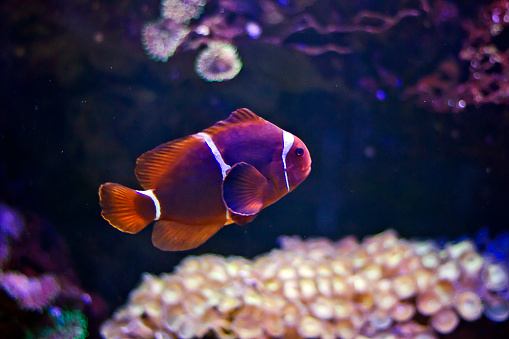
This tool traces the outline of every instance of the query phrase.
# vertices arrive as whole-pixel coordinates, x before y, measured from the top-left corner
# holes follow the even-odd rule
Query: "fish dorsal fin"
[[[231,127],[249,123],[267,123],[267,121],[262,118],[258,116],[247,108],[241,108],[231,113],[231,115],[226,119],[218,122],[212,126],[204,130],[203,132],[212,135],[222,132]]]
[[[218,230],[222,228],[223,224],[199,225],[189,225],[167,220],[160,220],[155,223],[152,235],[152,243],[158,248],[165,251],[180,251],[192,249],[198,247],[215,234]]]
[[[144,189],[155,189],[160,181],[166,176],[178,159],[183,157],[194,148],[200,146],[203,142],[199,139],[192,136],[188,136],[183,138],[172,141],[162,144],[150,151],[144,153],[137,159],[136,164],[135,173],[139,182]]]
[[[203,144],[203,140],[190,136],[189,136],[162,144],[154,149],[143,154],[137,159],[135,172],[139,182],[145,190],[157,188],[157,184],[165,177],[171,168],[173,163],[190,151],[190,149]],[[263,123],[267,121],[258,116],[247,108],[240,108],[235,111],[226,119],[218,122],[212,126],[202,131],[210,136],[224,131],[231,127],[247,123]]]
[[[266,178],[253,166],[244,162],[241,162],[236,164],[230,169],[222,183],[222,194],[225,205],[231,213],[243,216],[251,216],[255,215],[262,209],[265,198],[265,193],[270,185]]]
[[[255,122],[265,122],[265,120],[260,117],[247,108],[240,108],[235,111],[231,113],[231,114],[225,121],[229,123]]]

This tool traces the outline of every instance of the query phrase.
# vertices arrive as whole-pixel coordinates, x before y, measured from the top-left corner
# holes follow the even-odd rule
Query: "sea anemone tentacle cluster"
[[[161,5],[161,17],[155,21],[145,23],[141,32],[143,46],[150,58],[156,61],[166,62],[188,38],[191,32],[201,37],[197,42],[191,43],[192,39],[186,44],[186,49],[196,49],[201,46],[206,45],[198,54],[195,61],[195,72],[206,81],[215,81],[219,82],[232,79],[239,73],[242,67],[242,63],[237,52],[237,48],[226,39],[212,39],[207,37],[210,33],[206,25],[201,25],[196,28],[191,29],[190,20],[199,18],[203,11],[206,4],[206,0],[162,0]]]

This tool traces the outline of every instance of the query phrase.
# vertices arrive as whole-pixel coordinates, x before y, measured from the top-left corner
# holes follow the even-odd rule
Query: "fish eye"
[[[304,153],[304,149],[302,148],[298,148],[295,150],[295,154],[299,157],[301,157]]]

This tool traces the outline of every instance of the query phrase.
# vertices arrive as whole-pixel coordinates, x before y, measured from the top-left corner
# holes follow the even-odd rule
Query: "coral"
[[[163,0],[161,4],[161,16],[172,20],[178,23],[184,23],[188,21],[193,18],[198,18],[201,14],[203,12],[206,1],[204,0]]]
[[[406,96],[415,97],[418,103],[439,112],[459,112],[463,110],[469,105],[479,106],[486,103],[497,104],[509,104],[509,51],[507,43],[507,38],[509,26],[509,0],[496,0],[484,8],[476,21],[465,21],[462,26],[466,32],[467,36],[459,53],[459,60],[450,58],[441,62],[437,70],[419,80],[416,85],[406,89]],[[468,67],[467,78],[463,80],[464,76],[461,71],[462,66]]]
[[[474,322],[483,315],[493,321],[505,321],[509,316],[507,289],[509,285],[506,263],[495,262],[479,253],[472,241],[465,240],[440,247],[432,241],[411,241],[400,239],[394,231],[388,231],[366,239],[360,243],[351,236],[334,243],[325,239],[302,240],[296,237],[283,237],[281,241],[282,249],[276,249],[251,261],[237,257],[225,258],[214,255],[187,258],[178,266],[173,274],[163,274],[159,277],[144,273],[141,285],[131,292],[128,303],[116,311],[112,319],[102,324],[101,333],[104,338],[185,338],[211,336],[224,338],[291,337],[353,338],[358,337],[406,337],[433,338],[455,331],[461,319]]]
[[[218,81],[229,80],[233,78],[238,74],[242,67],[242,63],[239,58],[236,48],[232,45],[218,41],[213,41],[208,43],[207,48],[200,52],[195,61],[195,67],[196,73],[206,81]]]
[[[159,37],[157,44],[147,44],[147,25],[143,30],[142,39],[147,52],[155,59],[164,60],[172,55],[174,50],[162,58],[158,57],[160,51],[151,49],[176,44],[184,46],[184,50],[196,50],[205,44],[210,53],[215,40],[221,40],[233,49],[244,42],[254,40],[270,44],[288,47],[313,56],[331,52],[339,54],[352,54],[357,48],[347,39],[338,40],[333,37],[340,34],[381,34],[398,25],[403,19],[421,16],[430,9],[426,0],[417,1],[413,8],[399,8],[399,2],[391,3],[388,7],[395,7],[396,11],[389,9],[390,14],[373,10],[358,10],[357,5],[352,1],[345,4],[324,4],[314,0],[293,2],[285,1],[264,0],[257,2],[252,1],[196,0],[162,0],[161,14],[163,18],[188,29],[190,34],[177,40],[168,35]],[[312,41],[326,41],[322,44],[304,42],[295,37],[310,34]],[[218,77],[215,81],[229,80],[237,75],[232,72],[230,77]],[[203,79],[210,81],[201,69],[194,69]],[[200,65],[200,54],[197,59],[195,65]],[[236,66],[243,66],[239,61]],[[204,12],[206,1],[208,6]]]
[[[5,205],[0,203],[0,233],[14,239],[19,239],[20,236],[23,229],[24,223],[22,217],[14,210],[10,208]]]
[[[13,298],[16,300],[23,309],[32,310],[41,310],[50,304],[60,292],[60,287],[58,282],[54,275],[50,274],[45,274],[39,277],[28,277],[23,274],[16,272],[8,272],[0,275],[0,284],[5,291]]]
[[[142,43],[144,48],[152,59],[166,62],[168,58],[172,56],[177,48],[189,33],[189,29],[185,26],[167,19],[162,19],[158,21],[145,24],[142,30]]]
[[[509,52],[507,44],[507,27],[509,23],[509,0],[496,0],[480,9],[478,18],[463,17],[458,4],[441,0],[434,1],[420,0],[406,2],[396,1],[385,2],[385,6],[370,4],[357,5],[353,0],[339,3],[320,1],[285,1],[263,0],[258,2],[209,0],[205,9],[205,1],[195,0],[167,0],[162,2],[161,21],[145,25],[142,34],[142,41],[147,52],[153,59],[166,61],[180,45],[183,51],[196,51],[205,45],[206,49],[196,56],[195,73],[208,82],[210,73],[199,68],[204,53],[212,53],[215,41],[221,41],[230,46],[240,46],[257,42],[289,48],[311,56],[325,55],[321,61],[321,65],[333,55],[355,55],[372,58],[373,75],[361,75],[356,84],[375,95],[378,100],[386,100],[388,87],[402,88],[401,97],[438,112],[459,112],[472,105],[479,106],[487,103],[500,105],[509,103]],[[419,45],[423,58],[436,59],[432,73],[423,68],[414,72],[399,69],[396,61],[392,66],[389,60],[395,59],[390,50],[404,47],[392,45],[396,42]],[[438,34],[441,30],[446,37],[452,27],[458,39],[465,36],[463,43],[450,53],[427,47],[427,39],[434,40],[433,45],[456,45],[455,40],[450,41]],[[212,77],[213,81],[222,81],[234,78],[237,74],[233,72],[229,77]],[[413,35],[419,29],[423,40],[417,43]],[[338,61],[331,60],[327,68],[333,71]],[[417,59],[408,64],[421,63]],[[240,62],[234,65],[242,67]]]
[[[54,274],[44,274],[38,277],[29,277],[22,273],[17,271],[3,271],[3,267],[0,266],[0,287],[12,298],[16,300],[22,309],[31,310],[41,310],[50,304],[60,292],[60,287],[57,279]],[[19,241],[21,237],[21,233],[26,228],[24,222],[20,214],[5,205],[0,204],[0,264],[8,263],[11,258],[11,240]]]
[[[94,299],[79,286],[69,262],[69,253],[61,238],[54,230],[51,224],[36,216],[31,216],[27,221],[13,208],[0,204],[0,246],[2,255],[0,262],[0,308],[3,312],[0,321],[0,332],[3,337],[16,338],[24,336],[28,338],[86,338],[88,324],[84,312],[97,322],[105,313],[99,297],[94,296]]]
[[[87,319],[85,315],[78,310],[62,310],[54,306],[50,311],[50,313],[53,318],[53,322],[52,326],[46,328],[39,333],[38,332],[37,338],[42,339],[65,339],[69,338],[78,339],[83,339],[88,337],[87,324]]]
[[[0,268],[4,262],[9,260],[11,251],[10,247],[10,243],[11,239],[18,240],[24,227],[24,223],[22,218],[17,212],[3,204],[0,203]]]

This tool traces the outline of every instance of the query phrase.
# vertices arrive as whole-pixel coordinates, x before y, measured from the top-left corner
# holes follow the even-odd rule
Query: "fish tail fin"
[[[102,209],[101,215],[114,227],[124,232],[131,233],[137,233],[150,223],[156,219],[156,209],[154,201],[150,196],[115,183],[104,183],[99,189],[100,205]]]

